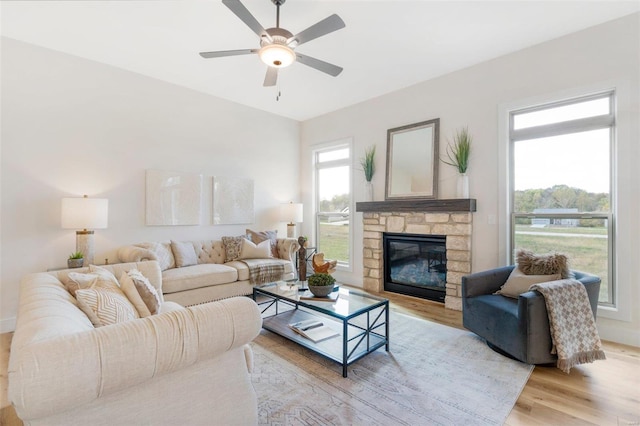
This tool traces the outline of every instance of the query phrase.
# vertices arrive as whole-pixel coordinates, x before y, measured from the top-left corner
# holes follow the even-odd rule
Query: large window
[[[571,269],[592,273],[602,278],[599,303],[609,305],[615,304],[613,264],[613,228],[615,221],[612,198],[612,150],[615,132],[615,93],[609,92],[596,95],[510,112],[511,177],[511,256],[519,248],[529,249],[537,253],[560,252],[569,255]]]
[[[316,243],[318,251],[324,253],[326,259],[338,260],[338,267],[349,267],[351,257],[350,253],[351,249],[350,239],[351,225],[350,209],[351,203],[351,150],[350,143],[345,142],[314,151],[315,177],[316,235]]]

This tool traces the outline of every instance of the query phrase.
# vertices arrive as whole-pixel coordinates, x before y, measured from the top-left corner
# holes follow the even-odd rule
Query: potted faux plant
[[[469,186],[468,177],[466,173],[468,169],[472,138],[468,131],[467,126],[457,131],[453,139],[453,143],[449,143],[447,146],[446,153],[448,160],[441,159],[441,161],[456,168],[458,172],[457,195],[460,198],[469,198]]]
[[[365,201],[373,201],[373,190],[372,179],[375,172],[375,158],[376,146],[372,144],[372,146],[365,150],[365,156],[359,160],[364,173],[366,182],[365,185]]]
[[[335,282],[336,281],[334,277],[327,273],[315,273],[307,278],[309,289],[314,296],[321,297],[326,297],[333,291]]]
[[[68,268],[78,268],[83,266],[84,260],[84,256],[82,252],[78,251],[69,255],[69,257],[67,261],[68,265]]]

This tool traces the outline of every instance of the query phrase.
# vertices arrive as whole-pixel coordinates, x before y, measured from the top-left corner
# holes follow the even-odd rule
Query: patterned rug
[[[380,349],[349,366],[347,379],[341,376],[341,366],[323,358],[302,347],[265,330],[252,343],[255,355],[252,379],[258,398],[259,424],[264,425],[450,425],[456,424],[499,425],[505,421],[534,367],[503,357],[490,349],[473,333],[391,312],[390,353]]]

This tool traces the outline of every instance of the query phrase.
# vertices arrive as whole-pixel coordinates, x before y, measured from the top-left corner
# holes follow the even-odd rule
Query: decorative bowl
[[[334,287],[334,285],[317,286],[309,285],[309,289],[314,296],[319,297],[326,297],[333,291]]]

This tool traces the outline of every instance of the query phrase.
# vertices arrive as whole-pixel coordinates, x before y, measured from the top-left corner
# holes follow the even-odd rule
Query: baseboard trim
[[[16,323],[16,317],[11,317],[13,318],[9,318],[0,320],[0,333],[6,333],[15,331]]]
[[[613,327],[606,325],[598,324],[597,328],[601,339],[607,341],[623,344],[631,346],[640,347],[640,332],[635,330],[623,329],[617,327]]]

